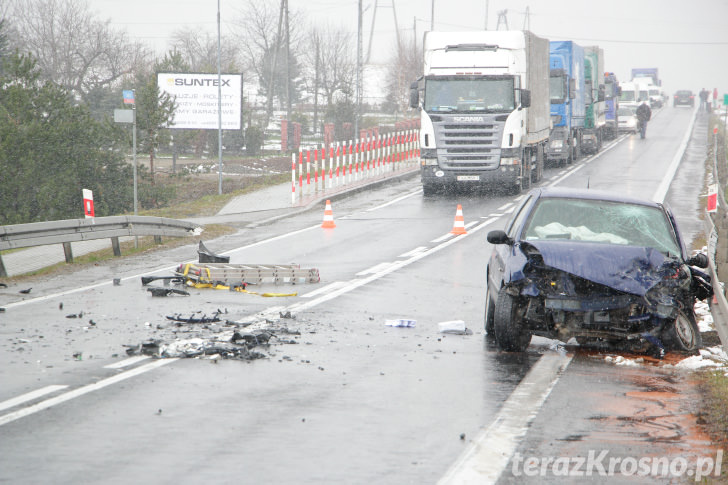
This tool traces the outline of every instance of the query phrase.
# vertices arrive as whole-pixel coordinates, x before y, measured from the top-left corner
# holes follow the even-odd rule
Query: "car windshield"
[[[533,210],[522,232],[522,239],[530,241],[539,240],[573,240],[607,244],[652,247],[665,254],[680,255],[680,248],[672,227],[664,212],[658,208],[644,205],[598,200],[567,198],[544,198],[539,201]]]
[[[635,110],[628,107],[620,107],[618,110],[618,114],[621,116],[630,116],[634,114]]]

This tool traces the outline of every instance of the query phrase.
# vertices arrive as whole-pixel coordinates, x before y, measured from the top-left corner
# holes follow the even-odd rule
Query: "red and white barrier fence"
[[[383,178],[419,167],[419,130],[409,129],[382,135],[367,136],[357,141],[337,142],[327,147],[312,149],[302,149],[297,153],[292,153],[292,192],[291,201],[294,206],[306,197],[323,194],[378,178]]]

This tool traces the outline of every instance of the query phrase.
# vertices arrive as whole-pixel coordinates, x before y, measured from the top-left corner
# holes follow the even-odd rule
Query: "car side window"
[[[508,224],[507,224],[505,232],[509,237],[514,238],[517,230],[522,224],[523,220],[527,215],[529,211],[526,209],[531,206],[529,205],[533,198],[533,196],[527,196],[521,204],[516,210],[512,218]]]

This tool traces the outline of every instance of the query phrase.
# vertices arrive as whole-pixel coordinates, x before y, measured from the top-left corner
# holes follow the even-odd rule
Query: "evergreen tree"
[[[0,77],[0,146],[0,218],[0,224],[12,224],[82,217],[82,188],[94,191],[95,211],[98,216],[115,214],[130,210],[132,206],[132,168],[124,162],[120,131],[108,122],[104,123],[94,120],[86,107],[75,104],[69,92],[48,81],[42,81],[35,60],[27,55],[12,54],[5,59],[4,72]]]

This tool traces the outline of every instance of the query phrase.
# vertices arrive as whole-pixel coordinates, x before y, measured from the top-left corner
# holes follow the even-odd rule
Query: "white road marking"
[[[529,426],[573,357],[553,353],[549,353],[542,356],[520,383],[506,401],[492,424],[479,434],[440,480],[437,484],[475,484],[480,485],[496,483],[512,456],[521,440],[525,437]]]
[[[383,262],[369,268],[356,273],[356,276],[363,276],[363,275],[375,273],[388,266],[392,264],[391,262]]]
[[[439,243],[445,240],[452,238],[454,235],[450,233],[447,233],[431,241],[433,243]]]
[[[0,411],[11,408],[46,395],[68,387],[67,385],[50,385],[40,389],[9,399],[0,403]]]
[[[693,127],[695,120],[695,116],[693,116],[692,120],[678,149],[655,194],[653,195],[652,200],[661,203],[663,202],[670,187],[672,181],[680,164],[681,160],[691,136]]]
[[[332,291],[345,285],[347,283],[339,281],[336,281],[305,294],[299,296],[302,298],[309,298],[328,291]]]
[[[151,357],[141,355],[139,356],[134,356],[115,363],[104,366],[104,368],[114,369],[118,369],[130,366],[135,364],[138,362],[149,359]]]
[[[506,211],[507,210],[515,205],[513,202],[508,202],[510,203],[505,204],[497,209],[497,211],[502,212]]]
[[[169,358],[167,359],[160,359],[150,363],[124,372],[89,385],[77,388],[57,396],[8,414],[0,416],[0,426],[4,425],[21,418],[81,396],[143,373],[171,363],[179,359],[176,358]]]
[[[418,253],[425,251],[428,248],[425,246],[421,246],[400,255],[398,256],[401,258],[406,258]]]

